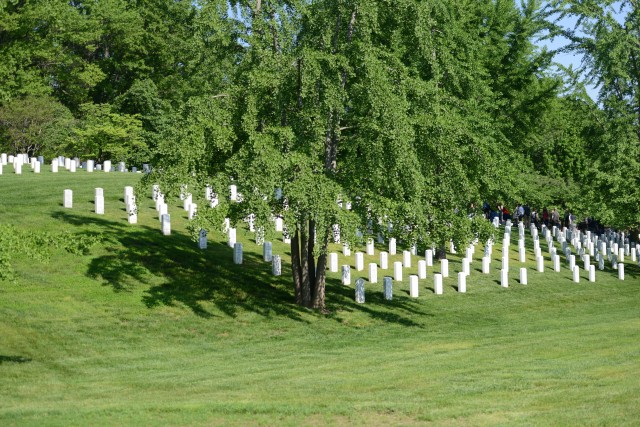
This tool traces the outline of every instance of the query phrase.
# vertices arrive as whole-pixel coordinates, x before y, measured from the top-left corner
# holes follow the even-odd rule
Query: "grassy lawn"
[[[580,283],[574,283],[563,259],[562,272],[554,273],[545,248],[545,273],[536,273],[531,238],[527,232],[528,260],[523,266],[517,259],[517,234],[512,238],[510,288],[499,287],[501,243],[494,246],[491,275],[480,274],[482,246],[477,247],[465,295],[456,292],[456,273],[461,270],[460,255],[450,255],[450,277],[444,280],[444,296],[432,293],[434,267],[428,267],[428,279],[420,281],[420,297],[409,298],[408,273],[416,274],[417,267],[405,270],[403,284],[394,283],[394,301],[383,300],[381,279],[393,271],[378,271],[379,284],[366,284],[366,304],[354,303],[354,286],[341,286],[338,273],[330,273],[327,292],[329,314],[322,315],[294,306],[287,245],[274,241],[274,254],[283,254],[283,276],[275,278],[248,230],[238,228],[238,238],[245,246],[244,266],[232,264],[232,252],[221,233],[210,233],[209,248],[201,252],[186,230],[187,219],[178,199],[170,201],[173,235],[163,237],[150,194],[139,194],[139,224],[128,225],[122,200],[124,185],[136,185],[140,174],[68,172],[33,174],[28,166],[19,177],[8,166],[0,177],[0,223],[33,233],[66,231],[101,236],[88,254],[80,256],[52,248],[49,262],[39,263],[22,256],[14,259],[17,280],[0,282],[0,425],[425,425],[637,425],[640,414],[640,268],[627,260],[625,281],[618,280],[616,270],[597,271],[597,283],[590,283],[583,269]],[[105,216],[93,214],[93,188],[105,188]],[[74,208],[62,208],[63,189],[74,189]],[[518,268],[528,267],[529,285],[518,284]],[[353,254],[348,260],[340,254],[340,264],[356,265]],[[352,283],[361,274],[352,268]],[[364,262],[378,262],[377,254]]]

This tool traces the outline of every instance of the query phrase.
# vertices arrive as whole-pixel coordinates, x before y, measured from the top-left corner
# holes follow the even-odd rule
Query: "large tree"
[[[591,209],[593,215],[611,225],[619,227],[640,226],[640,212],[637,207],[640,201],[640,6],[637,0],[612,1],[608,0],[558,0],[553,2],[551,11],[557,14],[557,22],[568,16],[575,18],[576,26],[568,29],[557,24],[554,34],[561,35],[569,39],[570,43],[566,48],[584,54],[583,70],[588,82],[599,88],[598,101],[602,112],[601,117],[595,116],[593,121],[599,128],[597,138],[590,138],[591,149],[590,154],[591,171],[588,180],[589,185],[597,187],[598,191],[591,192]]]
[[[44,95],[40,96],[31,95],[14,99],[0,107],[0,136],[4,136],[4,141],[0,140],[0,149],[14,153],[26,153],[31,156],[53,153],[66,145],[74,123],[74,119],[69,110],[52,97]]]
[[[325,306],[325,275],[327,251],[335,225],[340,227],[342,240],[357,245],[379,233],[411,244],[444,246],[449,240],[464,246],[475,236],[488,237],[485,223],[467,214],[485,198],[496,194],[509,195],[513,154],[501,147],[510,141],[496,121],[505,119],[495,114],[493,103],[497,99],[486,64],[489,55],[481,26],[485,5],[472,1],[425,1],[371,2],[328,0],[323,2],[263,1],[234,3],[239,18],[231,23],[220,2],[203,2],[201,11],[207,9],[212,35],[220,28],[239,29],[234,42],[217,37],[209,54],[228,64],[231,57],[236,65],[210,67],[211,80],[200,95],[192,97],[174,117],[173,125],[166,126],[155,175],[150,176],[169,191],[186,184],[190,189],[210,183],[220,195],[232,181],[241,188],[243,203],[230,203],[223,196],[215,209],[201,211],[200,216],[218,227],[226,215],[236,222],[254,213],[256,226],[269,232],[271,215],[282,215],[292,238],[292,273],[297,303],[322,310]]]

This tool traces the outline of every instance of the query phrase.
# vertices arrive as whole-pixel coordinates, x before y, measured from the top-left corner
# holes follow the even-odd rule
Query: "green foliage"
[[[87,254],[90,248],[100,240],[100,235],[88,234],[77,235],[70,232],[55,233],[26,231],[7,224],[0,224],[0,280],[12,281],[16,279],[12,261],[16,258],[26,257],[39,263],[48,263],[51,249],[61,249],[73,255]]]
[[[74,129],[74,134],[68,150],[81,158],[93,158],[100,162],[104,160],[124,161],[128,163],[139,164],[149,158],[149,151],[142,134],[142,124],[138,115],[121,114],[114,111],[111,105],[105,104],[85,104],[81,106],[82,118],[78,127]]]
[[[0,130],[7,140],[0,146],[3,150],[15,153],[27,153],[31,155],[53,153],[65,144],[71,132],[71,128],[74,122],[73,117],[68,109],[62,105],[51,96],[30,96],[14,99],[0,107]]]
[[[638,42],[640,35],[640,7],[636,1],[586,1],[558,0],[553,3],[553,10],[560,17],[571,16],[576,18],[575,28],[564,28],[557,26],[554,34],[562,34],[572,42],[569,48],[585,54],[585,61],[583,69],[589,82],[596,84],[600,87],[599,100],[601,110],[593,121],[593,125],[600,132],[588,141],[590,145],[589,160],[592,166],[588,181],[599,189],[590,194],[590,203],[595,216],[615,227],[632,227],[640,225],[640,212],[637,208],[640,197],[640,186],[637,178],[640,172],[640,58],[640,46]]]

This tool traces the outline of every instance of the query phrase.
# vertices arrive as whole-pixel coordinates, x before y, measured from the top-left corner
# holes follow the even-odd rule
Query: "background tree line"
[[[340,225],[342,238],[354,243],[378,233],[422,245],[444,246],[450,239],[462,246],[476,234],[486,239],[491,231],[472,212],[484,202],[570,208],[579,215],[595,217],[613,226],[630,227],[640,225],[640,172],[639,13],[637,1],[558,0],[554,2],[501,0],[322,0],[177,1],[173,0],[0,0],[0,142],[3,150],[134,162],[151,161],[156,167],[150,179],[175,192],[182,183],[194,188],[210,185],[223,194],[231,178],[241,185],[244,203],[232,205],[221,196],[219,209],[203,212],[197,226],[218,227],[225,215],[237,222],[252,212],[266,233],[271,214],[283,215],[292,238],[293,279],[299,304],[324,307],[324,264],[334,225]],[[594,103],[571,74],[553,72],[553,53],[533,45],[543,35],[569,37],[572,48],[587,55],[583,74],[600,86],[600,98]],[[578,28],[562,28],[558,17],[576,15]]]

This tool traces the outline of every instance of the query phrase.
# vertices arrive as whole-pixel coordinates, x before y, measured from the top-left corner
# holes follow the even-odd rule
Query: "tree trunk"
[[[301,225],[301,261],[302,269],[301,267],[302,277],[302,296],[301,305],[307,307],[311,307],[312,287],[311,271],[309,261],[309,236],[306,231],[307,223],[306,218]]]
[[[313,297],[313,308],[323,310],[325,309],[325,295],[326,273],[327,254],[328,238],[328,234],[325,230],[322,242],[321,253],[318,258],[317,271],[314,288]]]
[[[300,243],[299,241],[300,235],[298,227],[297,227],[291,243],[291,266],[295,290],[295,298],[296,304],[302,304],[303,300],[302,294],[303,282],[303,277],[301,265],[300,260]]]

